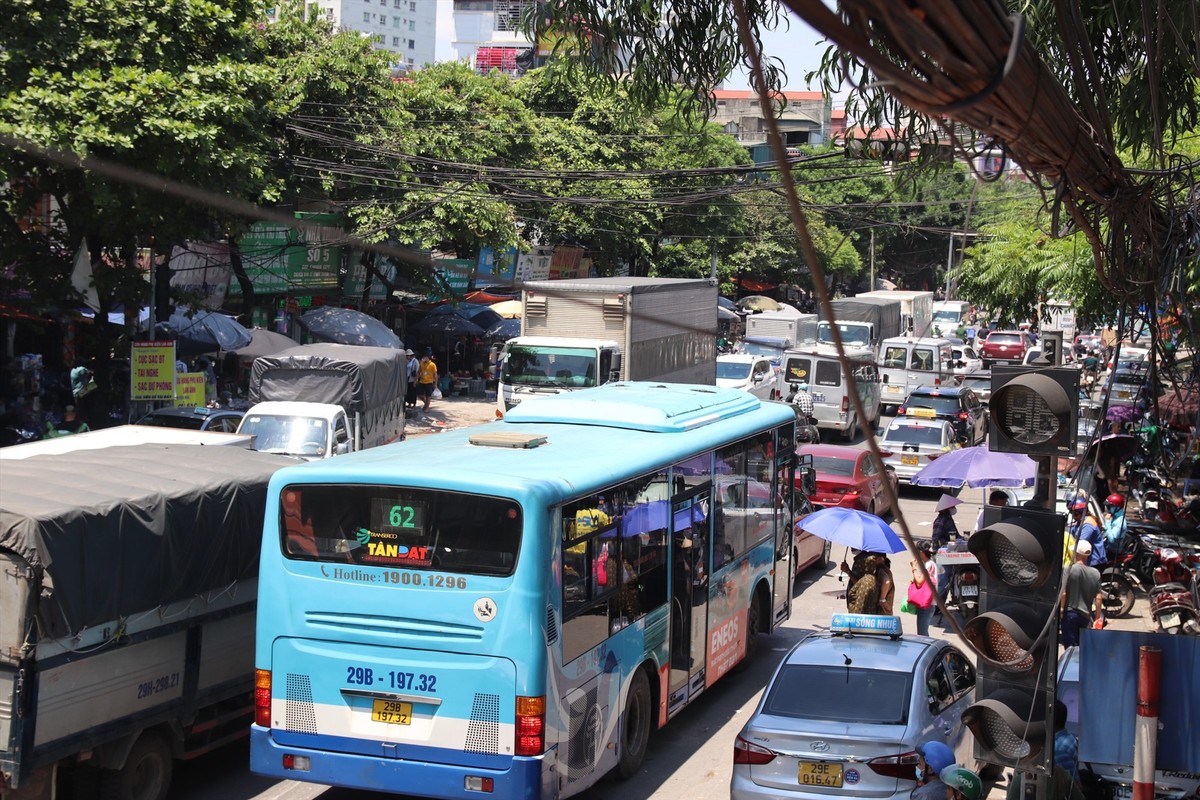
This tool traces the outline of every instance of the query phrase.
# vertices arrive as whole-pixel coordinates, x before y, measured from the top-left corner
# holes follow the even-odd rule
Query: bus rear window
[[[281,493],[281,548],[289,559],[481,575],[508,576],[514,571],[521,539],[522,512],[513,500],[453,492],[387,486],[305,485],[286,487]]]

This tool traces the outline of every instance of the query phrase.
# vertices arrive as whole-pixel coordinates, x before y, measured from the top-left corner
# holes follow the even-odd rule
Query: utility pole
[[[870,268],[870,280],[869,291],[874,291],[876,287],[875,284],[876,277],[875,262],[875,232],[873,227],[870,232],[869,258]]]

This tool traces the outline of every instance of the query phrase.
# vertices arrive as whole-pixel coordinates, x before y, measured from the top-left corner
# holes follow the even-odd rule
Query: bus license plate
[[[373,700],[371,717],[373,721],[381,722],[390,724],[407,725],[411,724],[412,714],[412,703],[377,699]]]
[[[979,593],[979,589],[978,586],[972,585],[964,585],[960,587],[960,594],[964,597],[977,597]]]
[[[901,463],[907,465],[915,465],[919,463],[919,457],[916,455],[901,455]]]
[[[800,785],[825,787],[830,788],[840,788],[843,784],[842,765],[838,764],[821,762],[799,761],[798,780]]]

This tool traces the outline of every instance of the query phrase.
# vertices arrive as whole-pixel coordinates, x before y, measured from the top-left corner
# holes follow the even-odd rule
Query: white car
[[[953,367],[953,374],[958,375],[966,375],[979,371],[983,369],[983,361],[970,346],[963,345],[961,346],[956,345],[952,347]]]
[[[898,478],[908,483],[916,473],[938,457],[958,447],[953,425],[945,420],[899,417],[891,422],[880,442],[880,448],[884,455],[884,464],[893,467]]]
[[[748,392],[764,400],[775,400],[780,398],[779,375],[766,356],[736,353],[717,356],[716,364],[716,383],[717,387],[739,389]]]

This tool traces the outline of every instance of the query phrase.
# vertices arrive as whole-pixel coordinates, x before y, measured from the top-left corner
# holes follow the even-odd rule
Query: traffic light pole
[[[1057,697],[1057,636],[1051,636],[1053,643],[1052,657],[1047,659],[1046,666],[1048,673],[1043,681],[1046,689],[1045,698],[1044,718],[1052,723],[1047,726],[1046,761],[1047,769],[1035,773],[1033,800],[1049,800],[1053,777],[1054,726],[1052,722],[1055,718],[1055,704]],[[1037,459],[1037,472],[1035,480],[1035,498],[1042,500],[1043,507],[1049,511],[1054,512],[1057,495],[1057,466],[1058,458],[1054,456],[1047,456]],[[1025,787],[1025,797],[1030,798],[1029,788]]]

